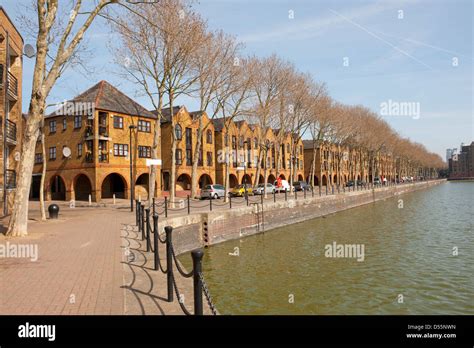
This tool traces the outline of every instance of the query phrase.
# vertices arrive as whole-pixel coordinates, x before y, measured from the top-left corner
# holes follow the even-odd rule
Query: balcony
[[[16,187],[16,172],[13,170],[5,170],[5,188],[8,189],[15,189]]]
[[[5,137],[7,144],[12,145],[16,145],[17,143],[17,128],[16,123],[8,119],[7,118],[5,125]]]
[[[85,160],[88,163],[92,163],[93,161],[93,154],[89,152],[90,153],[86,153]]]
[[[108,163],[108,154],[104,153],[100,153],[98,159],[100,163]]]
[[[9,71],[7,73],[7,91],[9,99],[15,101],[18,99],[18,81],[16,77]]]

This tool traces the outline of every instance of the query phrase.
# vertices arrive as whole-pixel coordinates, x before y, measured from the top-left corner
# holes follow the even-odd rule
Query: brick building
[[[462,145],[458,154],[452,154],[448,162],[449,168],[449,179],[461,180],[464,179],[474,179],[474,141],[469,145]]]
[[[46,199],[65,200],[88,200],[90,194],[93,201],[99,201],[103,198],[130,198],[130,150],[133,156],[132,177],[135,185],[135,195],[145,198],[148,193],[149,167],[146,166],[146,159],[151,157],[151,152],[156,116],[147,110],[105,81],[101,81],[72,100],[61,105],[57,111],[45,117],[44,125],[46,158],[42,156],[41,142],[37,143],[31,198],[38,198],[43,162],[47,163],[45,181],[45,189]],[[158,177],[155,195],[159,194],[159,179]]]
[[[1,123],[0,132],[0,149],[1,153],[0,168],[0,202],[3,215],[8,214],[12,207],[17,180],[16,175],[19,165],[22,135],[22,125],[23,121],[21,107],[22,109],[22,65],[23,39],[3,8],[0,5],[0,119]]]

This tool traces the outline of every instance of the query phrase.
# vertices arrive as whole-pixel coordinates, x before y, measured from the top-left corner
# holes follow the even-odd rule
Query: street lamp
[[[246,151],[245,147],[248,142],[246,139],[243,143],[244,155],[244,161],[243,165],[244,169],[244,193],[246,201],[248,199],[247,186],[247,182],[246,169],[247,165],[246,158]]]
[[[133,155],[132,136],[132,130],[138,128],[133,124],[129,126],[130,136],[130,147],[129,151],[130,157],[130,189],[131,187],[130,196],[130,207],[132,213],[133,211],[134,193],[134,189],[133,170]]]

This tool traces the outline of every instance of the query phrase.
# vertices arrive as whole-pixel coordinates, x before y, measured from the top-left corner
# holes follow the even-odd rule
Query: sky
[[[211,29],[221,29],[234,36],[245,45],[244,52],[263,57],[274,53],[291,62],[301,71],[310,73],[319,82],[325,83],[331,96],[337,101],[351,105],[365,105],[380,115],[403,136],[425,145],[429,151],[437,153],[445,160],[446,148],[459,148],[461,142],[467,144],[474,140],[473,103],[473,2],[469,0],[412,0],[380,1],[348,0],[329,1],[309,0],[201,0],[194,5]],[[151,104],[135,85],[123,79],[118,73],[110,43],[114,37],[103,21],[99,20],[88,30],[86,43],[89,51],[87,62],[90,72],[70,68],[64,73],[50,95],[47,103],[55,103],[70,99],[101,80],[107,80],[144,106],[151,109]],[[1,0],[0,4],[23,33],[19,17],[31,0]],[[23,111],[28,109],[34,60],[24,56],[23,94]],[[178,104],[186,106],[188,110],[197,110],[198,101],[187,97],[178,100]],[[34,40],[25,34],[25,43],[34,44]]]

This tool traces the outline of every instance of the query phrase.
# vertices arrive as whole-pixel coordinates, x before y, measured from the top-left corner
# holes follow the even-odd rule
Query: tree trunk
[[[197,135],[196,144],[193,155],[192,169],[191,178],[191,197],[193,198],[197,196],[197,190],[198,180],[197,175],[199,156],[200,149],[202,142],[202,117],[200,117],[199,120],[198,130]],[[203,158],[204,161],[204,154],[202,154]]]
[[[152,158],[156,159],[160,158],[158,149],[161,148],[161,128],[162,106],[162,98],[160,97],[158,102],[157,117],[155,123],[153,140],[152,149]],[[149,191],[148,196],[149,206],[151,206],[153,199],[155,195],[155,186],[157,174],[157,167],[153,165],[151,167],[149,181]]]
[[[41,217],[42,221],[46,221],[45,205],[44,198],[44,188],[46,172],[47,161],[46,160],[45,139],[44,131],[44,124],[43,124],[41,136],[42,150],[43,163],[42,170],[42,174],[40,184],[40,194],[39,192],[40,198],[40,205]]]
[[[169,94],[169,102],[171,118],[172,122],[171,123],[172,130],[171,133],[172,137],[171,158],[171,163],[170,186],[170,192],[169,196],[170,200],[170,207],[174,207],[175,198],[176,192],[176,149],[177,145],[175,133],[174,128],[175,130],[175,119],[173,113],[173,94],[171,91]]]

